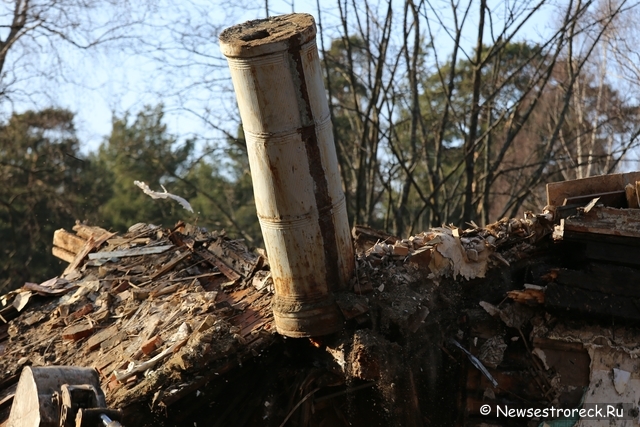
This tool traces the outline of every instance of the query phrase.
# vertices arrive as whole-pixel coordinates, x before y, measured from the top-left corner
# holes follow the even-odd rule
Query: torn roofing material
[[[2,331],[0,368],[4,373],[2,386],[9,391],[23,365],[60,365],[94,366],[100,372],[109,407],[129,407],[141,401],[156,410],[184,403],[217,378],[235,371],[244,363],[259,356],[277,341],[271,310],[273,284],[265,251],[250,252],[241,241],[230,240],[221,234],[182,224],[171,230],[148,224],[135,224],[122,236],[82,224],[74,226],[75,234],[60,229],[53,238],[55,246],[70,253],[70,265],[62,276],[39,284],[28,284],[4,297],[5,307],[2,312],[7,323]],[[485,229],[440,228],[405,239],[395,239],[395,245],[388,247],[379,242],[369,246],[358,257],[358,273],[350,285],[351,290],[336,295],[338,306],[346,321],[366,328],[371,327],[371,309],[382,310],[383,323],[404,325],[412,334],[419,334],[430,312],[428,294],[406,288],[416,280],[430,275],[432,281],[481,278],[491,266],[505,266],[514,260],[512,248],[531,244],[537,239],[536,232],[547,233],[551,230],[543,218],[532,217],[524,220],[504,220]],[[372,295],[366,289],[380,266],[397,278],[380,281]],[[364,378],[375,377],[376,368],[366,366],[370,356],[355,359]],[[392,266],[399,261],[407,267],[400,270]],[[375,355],[361,345],[362,353]],[[380,345],[393,351],[381,338]]]
[[[181,223],[171,230],[140,223],[121,236],[79,223],[71,236],[61,232],[54,242],[72,254],[72,267],[63,276],[41,283],[28,283],[0,300],[0,420],[22,366],[61,364],[98,367],[109,406],[146,408],[147,420],[133,425],[149,425],[149,408],[167,425],[222,423],[247,426],[292,424],[359,425],[503,425],[507,422],[480,413],[482,405],[546,408],[553,406],[571,408],[605,401],[612,403],[640,399],[637,376],[640,332],[633,323],[638,320],[640,267],[633,251],[639,246],[635,237],[610,234],[612,230],[629,230],[627,218],[636,218],[640,212],[622,200],[582,193],[572,196],[569,182],[564,197],[583,204],[566,208],[551,205],[540,215],[526,214],[524,219],[504,219],[484,227],[440,227],[404,239],[364,227],[355,227],[356,273],[347,290],[335,295],[346,328],[340,333],[318,339],[283,339],[275,333],[271,313],[272,279],[266,254],[249,250],[240,242]],[[592,226],[590,214],[607,211],[610,233]],[[564,219],[564,239],[554,241],[549,233]],[[598,188],[598,192],[615,193],[620,189]]]
[[[84,255],[78,266],[59,277],[40,284],[29,284],[3,297],[3,326],[0,330],[0,367],[4,384],[16,375],[23,365],[71,365],[96,367],[111,406],[123,406],[138,401],[152,401],[155,406],[170,406],[214,376],[228,370],[267,347],[274,339],[273,319],[270,308],[270,287],[262,284],[270,279],[259,273],[269,271],[266,257],[249,251],[242,242],[229,240],[223,233],[210,232],[181,223],[170,231],[148,224],[135,224],[121,237],[93,228],[94,232],[108,237],[92,254],[82,253],[83,249],[95,234],[81,236],[86,227],[80,224],[76,227],[78,256]],[[253,285],[260,280],[260,290]]]

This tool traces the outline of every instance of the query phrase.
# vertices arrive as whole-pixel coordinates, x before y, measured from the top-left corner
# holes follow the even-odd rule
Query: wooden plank
[[[622,236],[602,235],[570,231],[565,231],[563,241],[568,244],[569,251],[568,254],[577,261],[581,261],[585,258],[592,260],[610,263],[628,265],[636,268],[640,267],[640,239]]]
[[[616,191],[624,191],[626,185],[640,180],[640,172],[628,172],[630,173],[613,174],[586,178],[569,181],[551,183],[547,184],[547,204],[551,206],[559,206],[563,205],[565,199],[573,197]]]
[[[253,273],[259,262],[260,257],[248,251],[244,245],[234,244],[233,242],[225,241],[221,239],[217,239],[208,246],[208,250],[222,260],[226,260],[226,264],[235,271],[245,277],[249,276]]]
[[[65,275],[78,268],[90,252],[95,249],[102,245],[105,241],[114,236],[117,233],[110,233],[108,232],[99,237],[100,238],[95,239],[91,237],[86,241],[82,249],[77,253],[75,258],[65,270],[63,274]]]
[[[622,236],[640,238],[640,209],[618,209],[606,207],[595,207],[587,213],[571,217],[565,219],[564,230],[586,233],[602,234],[614,236]]]
[[[141,238],[131,238],[116,237],[109,239],[107,242],[108,244],[114,246],[118,246],[124,244],[142,244],[146,245],[150,243],[151,239],[147,237]]]
[[[536,289],[526,289],[524,290],[515,290],[507,292],[507,296],[512,299],[516,302],[528,305],[533,305],[540,304],[544,303],[544,295],[543,291]]]
[[[170,241],[179,247],[186,246],[193,251],[195,243],[195,239],[191,236],[187,236],[177,231],[173,231],[169,236]]]
[[[112,369],[104,369],[113,365],[120,366],[121,367],[124,353],[124,349],[122,345],[118,345],[116,348],[110,349],[103,349],[103,353],[101,357],[96,360],[93,365],[98,371],[103,372],[107,375],[109,375],[112,373]]]
[[[58,258],[66,262],[71,263],[75,258],[76,253],[74,253],[56,246],[55,245],[52,249],[52,254]]]
[[[607,319],[616,318],[631,320],[640,320],[640,298],[635,298],[624,296],[619,296],[581,289],[573,287],[560,285],[556,283],[550,283],[545,290],[545,306],[549,309],[557,309],[562,311],[571,310],[595,316],[603,317]]]
[[[65,294],[73,290],[77,289],[78,285],[70,285],[67,287],[59,288],[55,288],[51,286],[44,286],[33,283],[26,282],[22,289],[24,290],[28,290],[39,294],[45,296],[60,296]]]
[[[91,226],[83,224],[78,223],[72,228],[76,233],[77,235],[86,240],[90,238],[97,239],[101,237],[106,233],[108,233],[108,231],[100,227],[95,226]]]
[[[627,204],[629,208],[636,209],[640,208],[638,201],[638,196],[636,192],[636,186],[638,183],[637,181],[636,184],[627,184],[625,188],[625,195],[627,200]]]
[[[607,243],[616,246],[621,246],[629,248],[640,248],[640,239],[632,237],[601,234],[593,234],[569,230],[564,233],[563,241],[570,243],[576,243],[574,250],[579,248],[584,249],[584,243],[592,242],[597,243]]]
[[[608,207],[627,208],[628,206],[626,202],[626,194],[624,190],[616,191],[603,193],[591,194],[584,196],[579,196],[566,198],[563,203],[563,206],[567,206],[584,207],[594,199],[598,198],[597,204],[601,204]]]
[[[241,278],[240,274],[239,274],[229,267],[220,259],[208,250],[204,249],[199,249],[195,251],[195,252],[208,262],[219,269],[228,279],[234,282]]]
[[[640,271],[628,267],[612,265],[610,264],[605,267],[597,267],[589,271],[580,271],[565,269],[559,269],[557,277],[555,281],[559,284],[589,290],[610,294],[640,298]]]
[[[191,255],[190,251],[186,251],[183,253],[178,255],[168,262],[149,277],[150,280],[154,280],[158,277],[163,275],[174,268],[178,264]]]
[[[225,301],[235,308],[238,308],[239,305],[244,304],[244,298],[248,295],[254,292],[258,292],[252,287],[247,287],[247,288],[228,293],[223,293],[219,294],[219,298],[220,302]]]
[[[92,260],[96,259],[113,258],[117,258],[137,256],[155,254],[159,254],[164,252],[174,247],[173,245],[163,245],[165,246],[146,247],[138,248],[134,248],[126,250],[108,251],[92,253],[87,256]]]
[[[105,341],[115,335],[118,331],[117,325],[113,325],[109,327],[101,330],[96,333],[89,338],[85,347],[85,351],[88,352],[92,351],[100,347],[101,343]]]
[[[84,245],[85,240],[76,235],[69,232],[63,229],[59,229],[54,232],[53,241],[53,245],[65,250],[74,254],[74,255],[80,251]]]
[[[588,242],[585,247],[585,256],[590,259],[604,261],[621,264],[640,266],[640,248],[617,245],[613,243],[599,242]]]

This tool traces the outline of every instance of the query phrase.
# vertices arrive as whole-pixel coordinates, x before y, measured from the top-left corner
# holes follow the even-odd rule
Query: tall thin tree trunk
[[[463,224],[470,222],[474,219],[473,203],[475,172],[475,156],[476,150],[475,143],[479,118],[480,110],[479,102],[482,79],[482,59],[483,41],[484,23],[486,4],[486,0],[481,0],[475,62],[473,81],[472,107],[468,133],[464,146],[466,187],[465,185],[464,207],[462,220]]]

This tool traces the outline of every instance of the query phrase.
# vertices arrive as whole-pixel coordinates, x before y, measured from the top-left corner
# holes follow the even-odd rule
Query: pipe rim
[[[227,28],[219,34],[220,48],[222,53],[229,58],[251,58],[280,52],[295,48],[315,39],[317,30],[313,16],[305,13],[295,13],[271,17],[265,19],[253,20]]]

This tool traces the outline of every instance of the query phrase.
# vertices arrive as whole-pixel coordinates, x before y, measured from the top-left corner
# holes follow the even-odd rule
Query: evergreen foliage
[[[41,281],[61,270],[61,262],[51,254],[53,232],[60,227],[70,228],[76,219],[97,220],[97,208],[104,193],[104,181],[88,159],[80,153],[80,143],[76,137],[72,112],[56,109],[46,109],[38,112],[30,111],[12,116],[8,122],[0,127],[0,217],[0,290],[21,286],[26,281]]]

